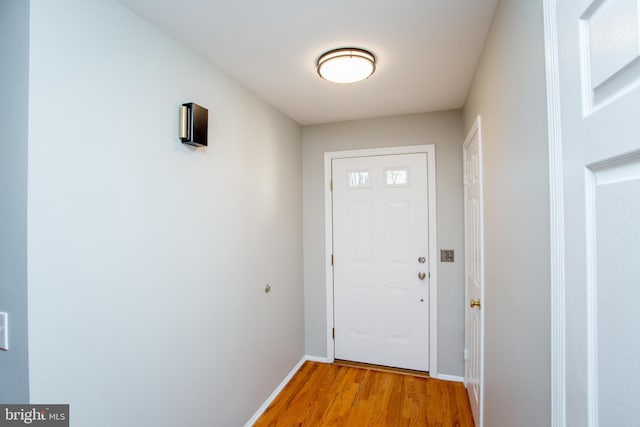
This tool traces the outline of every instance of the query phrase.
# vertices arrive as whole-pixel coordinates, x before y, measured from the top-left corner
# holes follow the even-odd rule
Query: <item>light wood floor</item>
[[[353,427],[366,426],[444,426],[474,426],[464,384],[449,382],[398,373],[384,372],[361,368],[311,362],[306,362],[253,427],[276,426],[282,427],[299,426],[315,427],[320,426]]]

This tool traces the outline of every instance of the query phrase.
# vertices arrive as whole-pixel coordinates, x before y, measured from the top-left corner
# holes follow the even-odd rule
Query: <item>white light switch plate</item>
[[[6,352],[9,348],[8,343],[8,313],[4,312],[0,312],[0,350],[5,350]]]

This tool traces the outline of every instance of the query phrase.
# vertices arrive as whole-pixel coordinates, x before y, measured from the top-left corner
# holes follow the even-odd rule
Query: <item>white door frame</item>
[[[566,427],[566,335],[565,266],[563,169],[559,77],[559,49],[557,41],[557,0],[543,0],[547,93],[547,107],[549,148],[550,216],[550,311],[551,387],[551,427]]]
[[[330,152],[325,152],[324,157],[325,219],[325,266],[326,288],[326,322],[327,362],[331,363],[335,360],[333,332],[334,318],[333,269],[331,258],[333,253],[332,194],[330,185],[332,160],[343,158],[405,154],[420,153],[427,153],[428,208],[429,251],[430,261],[429,302],[429,372],[432,377],[437,377],[438,373],[437,368],[437,273],[438,260],[437,255],[436,196],[435,145],[418,145],[416,146],[393,147],[370,149]]]

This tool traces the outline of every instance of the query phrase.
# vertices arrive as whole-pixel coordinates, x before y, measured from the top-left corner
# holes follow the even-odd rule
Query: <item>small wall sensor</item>
[[[185,103],[180,108],[179,138],[183,143],[195,146],[204,147],[208,146],[208,110],[194,103]]]

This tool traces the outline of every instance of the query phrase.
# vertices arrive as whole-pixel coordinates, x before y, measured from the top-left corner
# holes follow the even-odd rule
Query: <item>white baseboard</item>
[[[307,355],[304,357],[306,361],[318,362],[321,363],[332,363],[325,357],[320,357]]]
[[[434,378],[445,381],[458,382],[464,383],[464,378],[459,376],[448,375],[444,374],[440,374],[434,377]]]
[[[245,427],[251,427],[260,417],[297,372],[302,366],[306,361],[310,361],[324,363],[328,363],[326,358],[304,355],[300,360],[287,375],[255,413],[245,425]]]

